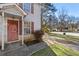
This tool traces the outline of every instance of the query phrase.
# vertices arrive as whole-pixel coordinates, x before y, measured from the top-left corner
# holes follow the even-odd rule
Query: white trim
[[[16,6],[16,7],[23,15],[23,16],[28,14],[25,12],[16,4],[14,3],[13,5],[12,3],[10,4],[6,3],[8,4],[0,4],[1,5],[1,9],[2,8],[9,6]]]
[[[9,19],[10,20],[19,21],[19,19],[17,18],[7,17],[7,21]]]
[[[2,29],[2,48],[0,49],[4,50],[4,12],[2,12],[2,20],[3,18],[2,22],[3,20]]]
[[[21,40],[17,40],[8,42],[6,43],[12,43],[20,41]]]
[[[8,23],[6,22],[8,22],[7,18],[5,19],[6,23],[6,39],[7,43],[8,41],[7,37],[8,38],[7,36],[8,32],[7,28],[8,30],[7,26],[8,28]]]
[[[19,11],[20,10],[24,15],[27,15],[26,12],[24,12],[16,3],[15,5]]]
[[[22,18],[22,46],[24,43],[24,24],[23,15]]]

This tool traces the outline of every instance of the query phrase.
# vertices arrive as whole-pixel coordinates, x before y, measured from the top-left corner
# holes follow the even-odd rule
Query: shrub
[[[45,33],[49,33],[50,31],[50,29],[46,27],[42,28],[42,29]]]
[[[0,41],[0,50],[1,48],[1,39]]]
[[[29,34],[24,37],[24,43],[26,44],[30,44],[34,39],[35,41],[34,35],[33,34]]]
[[[1,50],[1,46],[0,44],[0,48]]]
[[[42,41],[42,37],[44,34],[44,32],[40,30],[38,30],[33,33],[35,38],[35,40]]]
[[[43,31],[39,30],[36,31],[31,34],[25,36],[24,39],[24,43],[27,45],[29,45],[37,43],[41,41],[42,41],[42,36],[44,35]]]

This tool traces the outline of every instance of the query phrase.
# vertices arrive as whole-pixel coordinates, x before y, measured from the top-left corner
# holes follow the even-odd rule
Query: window
[[[34,23],[32,22],[25,22],[24,25],[24,34],[26,35],[30,33],[34,32]]]
[[[25,12],[29,11],[29,13],[31,8],[30,7],[30,3],[24,3],[23,5],[23,9]]]
[[[30,22],[24,22],[24,35],[26,35],[30,33]]]
[[[26,35],[30,33],[30,28],[24,28],[24,35]]]
[[[34,13],[34,4],[32,3],[24,3],[23,6],[23,10],[26,12]]]

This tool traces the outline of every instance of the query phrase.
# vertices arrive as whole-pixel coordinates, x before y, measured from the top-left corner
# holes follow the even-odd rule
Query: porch
[[[22,45],[25,43],[23,43],[24,37],[23,38],[24,34],[24,20],[23,19],[25,15],[24,11],[19,7],[18,6],[14,4],[12,5],[6,5],[8,4],[4,5],[6,4],[2,5],[2,7],[0,11],[0,19],[1,25],[0,23],[1,27],[0,25],[0,31],[1,29],[0,33],[1,39],[0,37],[1,49],[4,50],[5,48],[5,44],[8,44],[9,43],[21,41]],[[0,6],[1,6],[1,5],[0,4]],[[12,26],[11,27],[11,25],[12,25]],[[21,38],[20,39],[20,37],[21,37]],[[17,40],[16,41],[16,39],[17,39]]]

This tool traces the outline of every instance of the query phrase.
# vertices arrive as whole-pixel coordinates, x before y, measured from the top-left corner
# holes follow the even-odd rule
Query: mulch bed
[[[34,40],[33,41],[29,41],[24,44],[28,46],[31,45],[36,44],[41,42],[43,41]]]

